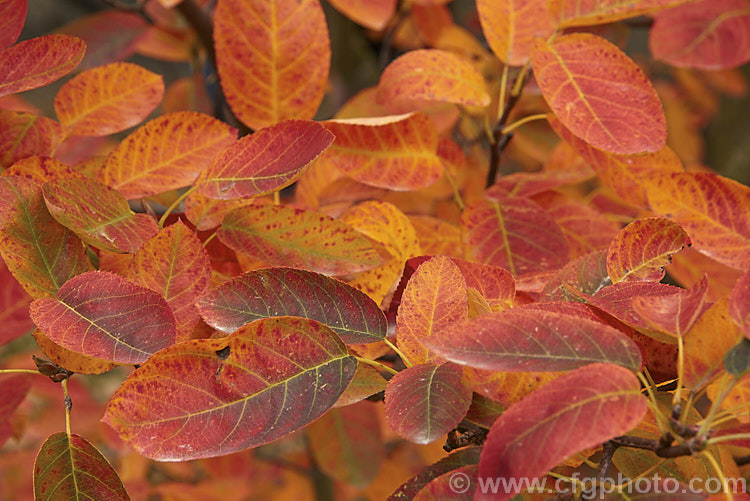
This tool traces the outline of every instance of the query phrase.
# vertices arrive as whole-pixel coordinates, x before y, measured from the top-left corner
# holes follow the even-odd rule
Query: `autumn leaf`
[[[113,362],[81,354],[61,346],[50,339],[40,329],[34,329],[32,335],[42,353],[52,362],[64,369],[73,372],[81,374],[101,374],[109,371],[119,365]]]
[[[160,293],[167,301],[174,315],[177,324],[178,342],[189,339],[193,329],[199,320],[200,316],[194,304],[198,297],[207,290],[211,276],[211,267],[209,255],[196,235],[182,222],[178,221],[162,230],[146,242],[134,255],[129,267],[127,276],[132,282]]]
[[[746,337],[750,338],[750,299],[750,270],[739,278],[734,287],[729,297],[728,311],[731,318],[742,330]]]
[[[185,200],[184,213],[188,220],[195,226],[198,231],[205,231],[215,228],[220,225],[225,215],[235,209],[254,203],[257,199],[249,199],[219,200],[206,197],[197,192],[191,192]]]
[[[647,401],[640,391],[640,384],[631,371],[611,364],[592,364],[573,371],[549,383],[505,411],[493,424],[482,451],[479,464],[479,478],[536,479],[569,456],[627,432],[639,424],[647,410]],[[478,492],[476,499],[508,500],[515,496],[520,490],[504,490],[496,494]]]
[[[750,41],[747,36],[750,31],[750,8],[745,0],[705,0],[697,2],[691,2],[660,13],[655,16],[653,25],[649,31],[649,46],[654,59],[663,61],[673,66],[717,70],[738,67],[750,60]]]
[[[319,468],[334,479],[359,488],[367,487],[379,473],[380,466],[385,458],[385,446],[380,429],[380,424],[377,413],[373,412],[373,404],[369,402],[360,403],[336,409],[332,409],[306,428],[311,452]]]
[[[414,365],[398,373],[388,382],[385,395],[385,413],[387,421],[393,430],[401,436],[414,443],[427,444],[437,440],[457,425],[465,417],[471,403],[471,390],[461,383],[462,373],[461,368],[455,364],[447,363],[438,366],[427,364]]]
[[[29,113],[8,111],[0,108],[0,167],[8,167],[20,160],[33,155],[44,156],[50,156],[63,140],[64,130],[62,126],[54,120]]]
[[[666,139],[666,123],[663,109],[655,90],[638,66],[614,45],[602,38],[591,34],[576,33],[561,36],[548,43],[537,39],[531,57],[535,76],[545,99],[559,120],[577,136],[593,146],[613,153],[628,154],[656,152],[664,146]]]
[[[358,362],[347,354],[346,347],[330,329],[312,320],[289,317],[262,319],[242,327],[227,338],[194,340],[177,344],[156,354],[125,380],[108,404],[102,421],[115,429],[122,439],[146,457],[163,461],[179,461],[223,455],[272,441],[306,425],[319,417],[333,405],[353,377]],[[155,395],[167,397],[154,400]]]
[[[312,119],[323,97],[328,79],[331,52],[325,16],[318,0],[219,0],[214,13],[214,35],[218,71],[222,88],[231,109],[241,121],[252,129],[260,129],[287,119]]]
[[[192,184],[202,170],[209,166],[216,155],[230,145],[236,138],[236,130],[229,126],[209,116],[194,112],[179,112],[161,116],[143,125],[121,142],[107,158],[98,175],[99,180],[121,192],[128,199],[138,198],[167,191]]]
[[[440,476],[468,465],[477,465],[479,460],[480,447],[473,446],[460,449],[426,468],[403,484],[388,498],[388,501],[402,501],[406,499],[412,499],[428,484],[433,480]]]
[[[635,2],[628,0],[549,0],[549,14],[558,26],[558,29],[579,26],[585,26],[610,23],[620,20],[639,16],[675,6],[686,2],[688,0],[639,0]]]
[[[637,220],[621,230],[610,243],[607,253],[607,271],[613,283],[628,280],[660,281],[665,275],[664,266],[670,263],[672,254],[691,244],[690,239],[685,231],[677,224],[665,218],[649,218]]]
[[[499,59],[511,66],[521,66],[528,61],[535,37],[548,38],[554,30],[548,11],[548,2],[544,0],[477,0],[477,10],[483,32],[492,50]]]
[[[56,298],[44,298],[34,301],[29,310],[35,323],[50,340],[69,350],[103,360],[126,364],[138,364],[144,362],[155,352],[175,342],[175,319],[165,299],[157,293],[134,284],[117,275],[105,272],[91,271],[75,276],[60,287]]]
[[[443,329],[424,342],[434,353],[447,360],[479,369],[508,372],[566,371],[591,363],[602,362],[620,365],[633,370],[639,370],[641,363],[641,354],[638,346],[618,330],[596,321],[571,313],[544,311],[520,306],[513,309],[485,315],[453,324]]]
[[[0,49],[4,49],[16,42],[23,28],[27,12],[27,0],[10,0],[0,3]]]
[[[579,257],[571,261],[549,279],[542,290],[543,297],[549,301],[581,301],[579,293],[593,294],[604,287],[612,284],[606,269],[606,250],[597,250]]]
[[[24,400],[32,385],[31,377],[27,374],[12,374],[0,376],[0,424],[9,419],[18,407]],[[3,441],[0,434],[0,447]]]
[[[92,269],[81,241],[77,236],[54,220],[47,210],[39,185],[29,179],[18,176],[0,176],[0,249],[0,253],[9,270],[27,292],[34,298],[54,296],[61,285],[74,276]]]
[[[473,106],[487,106],[490,100],[483,76],[466,60],[449,52],[435,49],[411,50],[394,61],[382,72],[376,98],[379,103],[399,104],[416,100],[445,102]]]
[[[219,239],[235,251],[242,252],[271,265],[282,266],[288,265],[326,274],[346,274],[371,268],[380,262],[380,258],[370,242],[360,233],[337,220],[316,212],[275,205],[252,205],[234,210],[225,216],[217,233]]]
[[[55,111],[61,123],[69,128],[69,134],[97,136],[116,133],[136,125],[146,118],[160,102],[164,94],[164,83],[162,77],[137,65],[129,63],[115,63],[83,72],[67,82],[61,88],[55,96]]]
[[[336,402],[333,407],[343,407],[351,405],[367,398],[377,393],[385,390],[387,381],[371,365],[359,364],[352,380],[345,390]]]
[[[361,344],[382,341],[386,334],[387,324],[384,316],[378,305],[365,294],[343,282],[313,272],[288,268],[269,268],[243,274],[204,294],[197,302],[197,306],[204,320],[213,327],[223,332],[230,333],[257,319],[280,316],[295,316],[315,320],[326,325],[339,335],[346,344]]]
[[[158,231],[157,222],[148,214],[136,214],[131,211],[127,201],[119,192],[92,179],[60,178],[46,183],[43,188],[45,202],[51,215],[64,226],[74,231],[85,242],[95,247],[114,252],[133,253],[148,239]]]
[[[0,281],[3,285],[0,291],[0,325],[4,326],[0,332],[0,347],[30,331],[33,327],[33,323],[28,314],[28,307],[32,300],[19,283],[12,275],[3,261],[0,258]]]
[[[78,38],[66,35],[47,35],[24,41],[0,51],[0,96],[16,93],[44,86],[57,80],[71,71],[80,63],[86,50],[86,43]]]
[[[671,335],[680,336],[687,332],[709,306],[706,300],[707,286],[707,278],[705,277],[688,290],[681,290],[679,294],[656,296],[647,298],[637,297],[632,300],[633,309],[646,323],[649,327]]]
[[[200,194],[212,198],[228,200],[262,195],[285,188],[298,179],[306,167],[316,160],[334,141],[334,136],[321,125],[316,122],[299,120],[287,120],[258,131],[235,142],[215,158],[211,164],[199,177],[195,183]]]
[[[30,156],[15,163],[4,172],[3,171],[2,176],[22,176],[40,185],[40,186],[51,180],[62,177],[82,177],[84,176],[67,165],[53,158],[41,156]]]
[[[724,359],[726,355],[742,338],[742,334],[732,323],[728,309],[728,302],[726,298],[710,306],[697,320],[683,336],[684,346],[684,385],[688,388],[695,389],[720,372],[724,367]]]
[[[91,499],[130,500],[117,473],[104,456],[84,438],[78,435],[61,432],[49,436],[42,445],[37,455],[34,465],[34,495],[37,500],[70,499]]]
[[[329,163],[351,178],[368,185],[395,190],[415,190],[432,185],[439,179],[443,172],[443,165],[437,154],[438,146],[438,136],[433,122],[425,115],[421,113],[384,117],[325,121],[323,125],[337,137],[330,148],[319,161]]]
[[[382,31],[396,12],[396,8],[397,0],[329,0],[330,4],[352,21],[374,31]]]

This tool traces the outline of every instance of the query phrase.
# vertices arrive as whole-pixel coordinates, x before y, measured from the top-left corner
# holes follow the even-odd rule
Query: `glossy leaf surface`
[[[438,144],[437,132],[432,121],[423,113],[380,118],[336,120],[324,122],[325,127],[334,134],[336,138],[332,146],[324,155],[320,162],[329,162],[346,175],[364,184],[395,190],[414,190],[433,185],[443,173],[443,165],[437,154]]]
[[[61,432],[51,435],[43,444],[37,455],[34,466],[34,495],[36,500],[77,499],[129,500],[130,498],[116,472],[103,455],[85,439],[78,435]]]
[[[697,2],[691,2],[660,13],[655,17],[653,26],[649,31],[649,47],[654,58],[665,62],[673,66],[717,70],[737,67],[750,60],[750,8],[745,0],[704,0]]]
[[[27,12],[27,0],[6,0],[0,4],[0,49],[4,49],[16,42],[23,28]]]
[[[55,96],[55,111],[61,123],[70,128],[70,134],[97,136],[116,133],[136,125],[146,118],[159,104],[164,94],[164,83],[162,77],[137,65],[129,63],[114,63],[83,72],[66,83]]]
[[[479,369],[510,372],[566,371],[592,363],[603,362],[619,365],[637,371],[641,365],[641,354],[637,345],[618,330],[596,321],[571,313],[542,311],[532,308],[517,307],[510,310],[484,315],[449,326],[424,342],[430,349],[445,359]]]
[[[125,139],[107,158],[99,174],[99,180],[121,192],[128,199],[143,197],[192,184],[201,171],[210,165],[216,155],[230,145],[236,138],[236,130],[212,117],[194,112],[179,112],[161,116],[139,128]]]
[[[549,18],[547,0],[477,0],[477,9],[483,32],[492,50],[499,59],[512,66],[519,66],[525,64],[528,60],[535,37],[548,38],[555,30]]]
[[[345,343],[360,344],[382,341],[387,331],[386,319],[376,303],[363,293],[343,282],[313,272],[288,268],[269,268],[246,273],[227,282],[202,296],[196,304],[206,323],[223,332],[231,333],[243,325],[262,318],[281,316],[294,316],[312,319],[325,324],[338,334]]]
[[[690,239],[685,231],[677,224],[665,218],[649,218],[635,221],[621,230],[610,244],[607,253],[607,272],[614,283],[626,280],[660,281],[665,275],[663,267],[671,262],[671,255],[681,250],[685,246],[690,244]]]
[[[711,173],[675,173],[646,180],[646,188],[650,207],[659,215],[668,216],[683,227],[688,233],[695,248],[715,260],[732,267],[742,270],[750,268],[750,188],[735,181]]]
[[[218,232],[219,239],[233,250],[245,253],[271,265],[296,267],[327,274],[339,274],[350,273],[371,268],[379,263],[380,258],[368,240],[360,233],[341,222],[320,213],[275,205],[252,205],[234,210],[225,216]]]
[[[729,297],[729,301],[728,310],[732,320],[742,329],[746,337],[750,338],[750,270],[739,278],[734,287]]]
[[[54,296],[61,285],[74,276],[90,270],[91,266],[85,253],[82,241],[70,231],[54,220],[47,210],[39,185],[28,179],[18,176],[0,176],[0,249],[0,253],[8,268],[24,289],[34,298]]]
[[[466,60],[449,52],[435,49],[411,50],[394,61],[382,72],[376,97],[379,103],[397,104],[416,100],[435,101],[460,104],[471,106],[487,106],[490,101],[485,82],[481,74]]]
[[[629,431],[640,423],[647,410],[647,400],[640,392],[640,384],[634,374],[626,369],[611,364],[593,364],[564,375],[544,386],[505,411],[495,422],[490,431],[480,457],[479,476],[484,478],[533,479],[540,477],[567,457]],[[513,498],[517,491],[506,491],[494,495],[477,493],[477,499],[507,500]]]
[[[385,395],[385,413],[387,421],[393,430],[401,436],[414,443],[426,444],[439,439],[458,424],[466,414],[471,403],[471,390],[461,383],[462,371],[456,364],[447,363],[438,366],[427,364],[415,365],[399,372],[389,381]]]
[[[126,200],[119,192],[92,179],[61,178],[49,182],[43,186],[44,198],[48,209],[54,218],[64,226],[72,230],[87,243],[98,248],[115,252],[133,253],[149,238],[156,234],[158,227],[156,222],[150,215],[132,213]]]
[[[667,132],[664,112],[657,94],[646,77],[637,65],[614,45],[602,38],[591,34],[578,33],[560,36],[550,43],[537,40],[532,55],[534,73],[543,95],[559,120],[577,136],[597,148],[615,153],[626,154],[656,152],[664,146]]]
[[[67,35],[46,35],[18,43],[0,52],[0,96],[11,94],[41,87],[55,81],[70,72],[80,63],[86,50],[86,45],[81,39]]]
[[[253,129],[259,129],[290,118],[309,119],[313,118],[323,97],[328,77],[331,54],[326,21],[319,0],[219,0],[214,17],[214,34],[218,70],[223,91],[232,110],[241,121]]]
[[[307,166],[329,147],[334,140],[334,136],[321,125],[316,122],[299,120],[287,120],[242,138],[223,151],[200,176],[196,182],[200,194],[208,197],[227,200],[261,195],[282,189],[297,180]]]
[[[218,456],[267,443],[306,425],[320,416],[332,406],[353,377],[358,362],[347,354],[346,347],[330,329],[314,321],[289,317],[262,319],[241,328],[227,338],[196,340],[177,344],[154,355],[122,384],[107,406],[103,421],[115,429],[123,439],[142,454],[155,460],[172,461]],[[169,398],[154,399],[154,394]]]
[[[635,1],[625,0],[549,0],[549,16],[561,27],[585,26],[610,23],[619,20],[634,17],[674,6],[684,2],[687,0],[639,0]]]
[[[105,272],[92,271],[73,277],[60,288],[56,298],[44,298],[34,301],[29,310],[35,323],[53,342],[78,353],[109,361],[125,364],[138,364],[144,362],[155,352],[175,342],[175,319],[165,299],[157,293],[136,285],[117,275]]]

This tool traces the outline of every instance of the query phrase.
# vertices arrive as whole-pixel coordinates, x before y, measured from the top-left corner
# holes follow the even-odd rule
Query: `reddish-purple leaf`
[[[0,422],[4,421],[10,418],[13,413],[25,398],[32,385],[32,381],[29,374],[12,374],[8,375],[0,375]]]
[[[31,316],[37,326],[54,342],[77,353],[123,364],[141,364],[157,351],[174,343],[175,339],[175,319],[165,299],[157,293],[134,284],[119,276],[108,272],[91,271],[81,274],[67,281],[59,290],[56,299],[44,298],[34,301],[30,308]]]
[[[157,233],[158,225],[152,217],[146,214],[137,214],[131,211],[126,199],[117,191],[95,180],[86,178],[59,178],[51,181],[44,185],[43,190],[46,205],[52,216],[64,226],[72,230],[87,243],[95,247],[113,252],[133,253],[141,247],[143,243]]]
[[[102,420],[117,431],[124,440],[146,457],[163,461],[179,461],[223,455],[270,442],[310,423],[327,411],[336,401],[353,377],[357,364],[337,335],[327,327],[312,320],[290,317],[261,319],[241,328],[227,338],[194,340],[180,343],[157,353],[125,380],[109,402]]]
[[[457,468],[453,471],[443,474],[432,480],[422,489],[418,492],[412,501],[434,501],[438,500],[453,501],[470,501],[474,499],[475,492],[480,486],[478,479],[478,465],[467,465]]]
[[[50,156],[61,142],[64,136],[64,129],[59,123],[52,119],[23,112],[16,112],[0,109],[0,168],[6,168],[20,160],[34,155],[43,156]]]
[[[743,331],[746,337],[750,338],[750,270],[739,278],[734,287],[729,297],[728,311],[731,318]]]
[[[4,49],[16,42],[23,28],[27,12],[27,0],[6,0],[0,3],[0,49]]]
[[[134,255],[129,267],[127,277],[135,283],[160,293],[167,301],[175,317],[177,323],[178,341],[188,340],[200,317],[194,304],[198,297],[206,291],[211,278],[211,265],[209,256],[201,241],[186,225],[179,221],[161,230],[156,236],[147,241]]]
[[[546,301],[582,301],[578,293],[591,294],[612,283],[606,271],[606,251],[602,249],[585,255],[573,260],[551,278],[544,287],[542,294]]]
[[[558,269],[568,262],[568,244],[560,227],[535,203],[523,198],[511,197],[497,201],[481,200],[468,205],[461,217],[464,241],[468,248],[468,254],[473,260],[507,269],[515,276],[528,273]]]
[[[445,359],[474,368],[506,372],[534,372],[571,370],[591,363],[604,362],[619,365],[636,371],[640,369],[642,360],[639,347],[625,335],[612,327],[576,314],[540,310],[521,306],[508,310],[484,315],[449,326],[423,342],[432,350]]]
[[[387,421],[394,431],[411,442],[422,444],[426,444],[437,440],[457,425],[466,414],[471,403],[471,390],[462,384],[462,369],[454,364],[447,363],[439,366],[428,364],[415,365],[399,372],[388,382],[385,395],[385,413]]]
[[[48,35],[24,41],[0,51],[0,96],[11,94],[41,87],[55,81],[70,72],[80,63],[86,50],[86,43],[78,38],[66,35]]]
[[[208,168],[199,177],[195,182],[199,193],[210,198],[226,200],[258,196],[282,189],[297,180],[308,165],[314,161],[333,143],[335,136],[324,127],[316,122],[305,120],[286,120],[244,137],[234,143],[217,156]]]
[[[197,306],[205,322],[222,332],[231,333],[241,326],[261,318],[284,316],[294,316],[312,319],[325,324],[340,336],[345,343],[360,344],[382,341],[386,334],[387,324],[385,317],[376,303],[365,294],[345,283],[314,272],[289,268],[269,268],[246,273],[227,282],[203,295],[197,302]]]
[[[84,438],[75,434],[67,435],[64,431],[49,436],[38,452],[34,466],[34,495],[36,500],[77,499],[100,499],[129,501],[130,498],[116,472],[104,456]]]
[[[0,296],[0,325],[2,325],[0,332],[0,347],[5,344],[31,331],[34,325],[29,316],[28,308],[32,298],[12,275],[3,261],[0,259]]]
[[[481,447],[468,447],[459,450],[442,459],[436,463],[429,466],[405,483],[400,486],[388,499],[388,501],[401,501],[412,500],[424,486],[434,479],[444,474],[468,465],[474,465],[478,464]]]
[[[632,303],[633,309],[646,323],[650,328],[676,336],[681,336],[686,333],[710,305],[707,301],[707,278],[705,274],[702,280],[689,289],[681,290],[679,294],[649,297],[650,298],[638,297],[633,299]]]
[[[478,491],[475,499],[501,501],[510,499],[523,489],[523,478],[530,481],[540,477],[569,456],[627,432],[638,425],[648,409],[646,397],[641,393],[640,383],[632,372],[619,366],[607,364],[593,364],[581,368],[560,377],[542,387],[511,407],[502,414],[491,428],[480,457],[479,478],[518,480],[519,484],[516,490],[502,489],[496,494]]]
[[[41,191],[41,187],[32,180],[19,176],[2,176],[0,180],[0,253],[9,270],[28,293],[35,298],[54,296],[61,285],[74,276],[92,269],[80,239],[52,218],[47,209]]]

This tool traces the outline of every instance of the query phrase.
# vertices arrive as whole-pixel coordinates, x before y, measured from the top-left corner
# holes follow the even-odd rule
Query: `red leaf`
[[[356,403],[379,392],[384,391],[386,387],[386,381],[373,366],[365,364],[360,364],[357,368],[355,375],[350,383],[334,405],[335,408],[348,406]]]
[[[735,323],[741,327],[746,337],[750,338],[750,270],[739,278],[734,287],[729,297],[729,302],[728,309],[730,316]]]
[[[0,330],[0,347],[5,344],[19,337],[33,329],[34,325],[29,316],[28,309],[32,299],[24,290],[17,280],[11,274],[4,262],[0,260],[0,311],[0,325],[2,325],[2,330]]]
[[[546,283],[542,292],[543,297],[549,301],[581,301],[579,293],[593,294],[606,286],[611,284],[611,280],[608,276],[606,268],[606,251],[598,250],[574,259],[558,272]]]
[[[125,380],[109,402],[102,421],[114,428],[124,440],[146,457],[163,461],[178,461],[223,455],[270,442],[306,425],[319,417],[332,406],[352,379],[358,362],[347,354],[346,347],[330,329],[312,320],[289,317],[262,319],[239,329],[227,338],[187,341],[165,349],[155,355]]]
[[[72,169],[67,165],[53,158],[40,156],[32,156],[19,161],[15,163],[2,174],[2,176],[18,175],[26,178],[40,185],[40,186],[51,180],[61,177],[83,177],[82,174]]]
[[[230,145],[236,138],[236,130],[212,117],[194,112],[180,112],[161,116],[147,123],[128,136],[106,159],[98,177],[103,182],[116,189],[129,199],[138,198],[190,185],[196,178],[214,159],[216,155]]]
[[[61,142],[64,136],[64,128],[54,120],[44,117],[22,112],[14,112],[0,109],[0,167],[8,167],[20,160],[34,155],[43,156],[50,156]]]
[[[614,283],[624,280],[660,281],[664,276],[665,272],[663,267],[670,263],[672,254],[691,244],[690,239],[685,231],[677,224],[667,219],[661,218],[649,218],[635,221],[624,228],[617,234],[610,244],[607,253],[607,272]]]
[[[178,336],[177,341],[188,340],[199,319],[199,314],[194,304],[197,299],[208,288],[211,276],[211,266],[209,256],[201,241],[186,225],[179,221],[165,228],[146,242],[134,255],[129,267],[127,276],[133,283],[146,287],[159,293],[166,299],[176,319]]]
[[[29,374],[12,374],[0,376],[0,421],[8,420],[16,409],[24,400],[32,385],[32,381]]]
[[[158,232],[157,223],[150,215],[132,213],[126,200],[119,192],[92,179],[84,178],[59,178],[51,181],[44,185],[43,190],[46,205],[52,216],[59,222],[76,233],[87,243],[95,247],[114,252],[132,253],[139,249],[144,242]]]
[[[81,436],[74,434],[68,435],[64,432],[51,435],[44,443],[38,453],[34,465],[34,499],[86,499],[131,500],[116,472],[103,455],[92,445]]]
[[[4,49],[16,42],[23,28],[27,12],[27,0],[6,0],[0,4],[0,49]]]
[[[704,0],[699,2],[693,2],[662,12],[655,16],[654,22],[649,32],[649,47],[655,59],[664,61],[673,66],[717,70],[737,67],[750,60],[750,8],[746,0]]]
[[[331,54],[325,16],[318,0],[219,0],[214,15],[214,38],[216,46],[216,56],[221,85],[228,103],[237,117],[252,129],[260,129],[290,118],[313,119],[323,97],[328,79]]]
[[[54,103],[56,113],[62,124],[69,127],[69,134],[101,136],[119,132],[136,125],[146,118],[159,104],[164,94],[164,83],[162,77],[137,65],[129,63],[115,63],[83,72],[63,85],[56,95]]]
[[[502,61],[512,66],[520,66],[527,63],[535,37],[547,38],[555,31],[550,19],[546,0],[477,0],[477,10],[482,29],[492,50]]]
[[[67,35],[48,35],[24,41],[0,51],[0,96],[11,94],[41,87],[57,80],[71,71],[79,64],[86,50],[86,45],[83,40]]]
[[[530,480],[538,478],[569,456],[627,432],[638,425],[648,409],[646,397],[641,394],[639,380],[628,370],[611,364],[593,364],[576,370],[549,383],[506,410],[493,425],[482,450],[479,466],[479,478]],[[512,499],[520,489],[495,494],[478,492],[475,499],[490,499],[497,501]]]
[[[56,299],[44,298],[34,301],[30,308],[31,316],[37,326],[54,342],[77,353],[123,364],[141,364],[157,351],[174,343],[175,339],[175,319],[166,301],[157,293],[134,284],[117,275],[105,272],[91,271],[74,277],[60,287]]]
[[[283,316],[294,316],[312,319],[327,325],[348,344],[361,344],[382,341],[386,334],[387,322],[378,305],[365,294],[343,282],[312,272],[288,268],[269,268],[243,274],[204,294],[197,302],[197,306],[206,323],[223,332],[230,333],[242,326],[260,318]]]
[[[686,2],[686,0],[638,0],[634,2],[629,0],[549,0],[550,17],[559,24],[559,28],[565,27],[584,26],[609,23],[646,14]]]
[[[681,290],[679,294],[650,297],[648,298],[638,297],[633,299],[632,304],[634,310],[651,328],[677,336],[681,336],[686,333],[710,305],[706,300],[707,288],[707,278],[705,277],[688,290]]]
[[[638,346],[618,330],[601,323],[573,313],[546,311],[521,306],[508,310],[484,315],[448,326],[424,342],[435,353],[448,360],[475,368],[506,372],[534,372],[571,370],[591,363],[602,362],[620,365],[633,370],[639,370],[641,366],[641,354]]]
[[[428,364],[416,365],[399,372],[388,382],[385,395],[385,414],[389,424],[394,431],[411,442],[422,444],[427,444],[439,439],[458,424],[466,414],[471,403],[472,391],[461,383],[462,373],[461,367],[448,363],[437,366]]]
[[[285,188],[298,179],[307,166],[316,160],[333,142],[335,137],[321,125],[313,121],[287,120],[258,131],[242,138],[224,150],[199,177],[196,181],[199,193],[210,198],[227,200],[262,195]]]
[[[576,135],[595,147],[620,154],[632,154],[658,151],[664,146],[666,139],[666,123],[663,109],[655,90],[637,65],[614,45],[600,37],[585,32],[560,36],[548,44],[540,40],[536,42],[532,55],[534,74],[543,95],[559,120]]]

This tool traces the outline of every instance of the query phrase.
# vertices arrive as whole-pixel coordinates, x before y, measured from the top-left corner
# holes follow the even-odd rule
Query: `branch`
[[[480,426],[464,419],[458,426],[449,432],[443,449],[447,452],[451,452],[456,449],[466,447],[470,445],[482,445],[486,439],[489,429]]]

